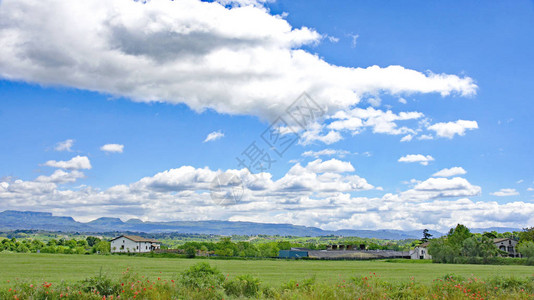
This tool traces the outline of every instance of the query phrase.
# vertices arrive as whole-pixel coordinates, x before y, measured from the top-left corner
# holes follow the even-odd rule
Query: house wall
[[[160,245],[156,243],[144,242],[135,242],[131,240],[124,237],[119,237],[121,238],[116,239],[111,242],[111,253],[132,253],[136,252],[138,253],[149,252],[152,250],[151,247],[152,246],[156,249],[160,249]]]
[[[509,239],[507,240],[501,241],[493,244],[500,250],[508,252],[509,256],[514,257],[518,257],[519,255],[519,253],[517,251],[517,246],[518,242],[514,240]]]
[[[111,242],[111,252],[116,253],[140,252],[135,248],[139,245],[135,242],[124,237],[119,237],[121,238],[116,239]]]
[[[432,259],[432,257],[428,252],[427,248],[417,247],[416,248],[410,251],[410,258],[413,259]]]

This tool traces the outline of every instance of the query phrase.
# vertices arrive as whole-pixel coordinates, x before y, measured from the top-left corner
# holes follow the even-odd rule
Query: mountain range
[[[210,221],[185,221],[155,222],[143,221],[139,219],[131,219],[125,222],[118,218],[103,217],[86,223],[76,221],[72,217],[60,216],[55,216],[47,212],[17,211],[7,210],[0,213],[0,230],[39,230],[69,232],[127,232],[160,233],[172,232],[177,233],[205,234],[228,235],[259,235],[257,234],[288,236],[324,236],[328,235],[345,236],[355,236],[359,237],[397,240],[402,239],[418,239],[422,237],[422,230],[412,230],[408,231],[387,229],[379,230],[361,230],[345,229],[333,231],[318,228],[287,224],[280,224],[245,222],[221,221],[216,220]],[[503,232],[521,230],[516,228],[489,228],[487,229],[473,229],[472,232],[494,231]],[[429,231],[433,236],[438,237],[444,235],[436,231]]]

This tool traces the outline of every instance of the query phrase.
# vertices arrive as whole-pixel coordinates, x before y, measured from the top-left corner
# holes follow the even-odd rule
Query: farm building
[[[279,257],[282,258],[299,258],[308,257],[308,251],[304,250],[295,250],[291,249],[293,250],[280,250],[279,253]]]
[[[517,247],[518,242],[512,239],[508,238],[497,238],[493,240],[494,245],[500,250],[506,252],[507,252],[509,257],[520,257],[520,255],[517,251],[516,247]]]
[[[355,247],[347,245],[334,245],[326,250],[313,250],[302,248],[291,248],[291,250],[279,250],[279,258],[299,258],[306,257],[311,259],[332,260],[360,260],[373,259],[396,258],[409,258],[408,252],[404,252],[389,250],[358,250],[359,246]]]
[[[145,238],[139,236],[129,235],[122,235],[111,240],[111,253],[142,253],[149,252],[160,249],[161,243],[157,240]]]
[[[427,248],[429,243],[427,242],[422,244],[421,244],[416,247],[412,250],[410,250],[410,258],[413,259],[432,259],[432,256],[428,253],[428,249]]]

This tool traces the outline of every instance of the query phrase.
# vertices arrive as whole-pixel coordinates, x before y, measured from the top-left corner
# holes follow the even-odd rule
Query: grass
[[[103,272],[113,278],[118,278],[127,268],[148,277],[158,277],[169,280],[177,277],[178,273],[182,272],[200,261],[208,261],[212,265],[218,267],[224,274],[228,274],[232,277],[247,274],[257,277],[266,285],[277,286],[292,279],[298,279],[307,278],[315,275],[318,282],[336,282],[342,278],[347,279],[353,276],[366,276],[373,272],[381,278],[393,282],[408,282],[413,275],[415,282],[431,283],[433,279],[452,273],[466,277],[475,276],[482,279],[497,276],[534,276],[534,267],[530,266],[494,265],[457,265],[441,264],[375,261],[321,261],[255,260],[213,260],[166,258],[157,258],[111,255],[81,255],[0,253],[0,287],[8,286],[8,281],[22,279],[36,283],[41,283],[45,281],[54,283],[78,281],[99,274],[101,267]]]

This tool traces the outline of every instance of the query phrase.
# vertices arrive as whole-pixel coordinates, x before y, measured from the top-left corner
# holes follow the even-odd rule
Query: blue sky
[[[459,222],[475,227],[506,226],[532,226],[534,211],[534,162],[532,156],[532,95],[534,91],[534,3],[530,1],[480,3],[475,1],[457,1],[452,3],[351,1],[224,1],[203,3],[193,0],[136,2],[121,0],[101,4],[97,1],[63,3],[56,1],[3,1],[0,7],[0,71],[0,201],[0,210],[11,209],[48,211],[85,221],[104,216],[150,220],[215,219],[291,223],[333,229],[346,228],[445,229]],[[287,117],[284,110],[304,91],[327,113],[308,128],[287,124],[302,137],[280,157],[270,151],[260,136],[278,116]],[[244,184],[244,195],[237,204],[221,206],[210,200],[210,184],[219,173],[235,174]],[[254,140],[277,160],[258,178],[235,161]],[[81,12],[92,9],[96,16],[90,19]],[[206,142],[209,133],[220,132],[219,137]],[[70,147],[57,147],[66,140]],[[318,154],[329,149],[330,155]]]

